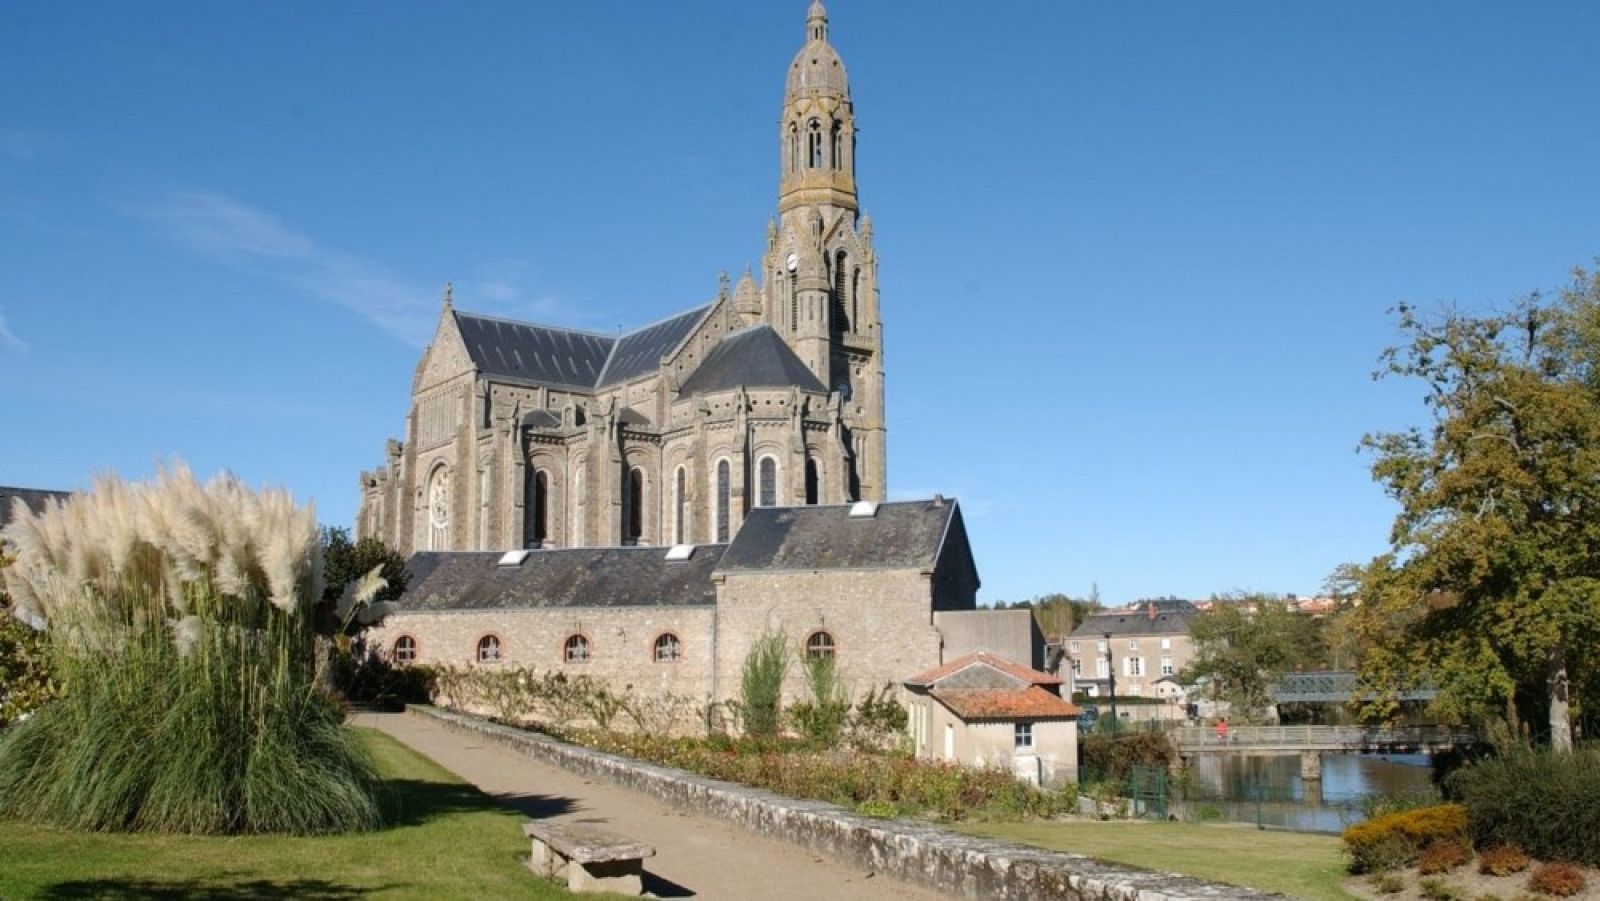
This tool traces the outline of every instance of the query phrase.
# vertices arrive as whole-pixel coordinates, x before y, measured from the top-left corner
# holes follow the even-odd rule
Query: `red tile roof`
[[[1009,675],[1030,685],[1043,686],[1053,686],[1062,684],[1062,679],[1036,670],[987,651],[979,651],[956,659],[940,666],[904,680],[905,685],[928,687],[970,666],[984,665]]]
[[[1050,690],[1036,685],[1015,691],[932,691],[932,696],[948,707],[964,720],[983,719],[1044,719],[1077,717],[1082,711]]]

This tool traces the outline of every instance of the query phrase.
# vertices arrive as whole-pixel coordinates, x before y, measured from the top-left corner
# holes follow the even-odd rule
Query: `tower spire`
[[[780,120],[780,213],[805,205],[825,205],[854,212],[858,209],[854,180],[854,118],[844,63],[828,39],[828,16],[821,1],[813,0],[806,16],[806,42],[793,59],[787,77],[783,111]]]
[[[808,41],[827,41],[827,14],[821,0],[813,0],[807,14],[807,33]]]

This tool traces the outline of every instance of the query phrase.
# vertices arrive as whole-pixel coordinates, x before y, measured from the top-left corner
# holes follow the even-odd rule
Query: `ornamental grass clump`
[[[3,573],[18,618],[46,631],[62,695],[0,738],[0,816],[80,829],[219,834],[278,832],[309,834],[369,828],[378,824],[377,781],[370,759],[348,731],[336,706],[316,690],[312,604],[322,594],[320,553],[314,513],[280,490],[253,492],[228,475],[202,485],[179,464],[142,486],[102,477],[89,492],[54,503],[36,515],[19,505],[3,536],[17,547],[17,561]],[[386,608],[365,603],[382,584],[375,574],[348,588],[340,602],[340,617],[374,621]]]

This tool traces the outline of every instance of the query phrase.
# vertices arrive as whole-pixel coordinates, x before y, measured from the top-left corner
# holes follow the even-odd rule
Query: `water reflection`
[[[1411,795],[1432,790],[1430,760],[1426,755],[1369,755],[1324,753],[1321,780],[1302,780],[1299,755],[1199,754],[1190,759],[1186,792],[1189,818],[1220,812],[1223,818],[1307,831],[1336,832],[1361,819],[1361,800],[1374,795]]]

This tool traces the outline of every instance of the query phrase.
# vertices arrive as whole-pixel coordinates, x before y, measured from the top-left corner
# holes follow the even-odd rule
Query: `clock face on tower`
[[[796,271],[798,267],[798,258],[796,254],[791,252],[787,258],[786,263],[788,271],[792,273]]]

